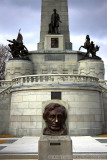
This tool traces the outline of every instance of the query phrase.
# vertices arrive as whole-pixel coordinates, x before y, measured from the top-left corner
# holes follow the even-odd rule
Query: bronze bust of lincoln
[[[44,128],[43,133],[45,135],[67,135],[67,130],[65,122],[67,118],[67,113],[65,107],[59,104],[55,103],[51,103],[49,104],[45,107],[45,109],[43,115],[43,119],[45,120],[46,124],[46,128]]]

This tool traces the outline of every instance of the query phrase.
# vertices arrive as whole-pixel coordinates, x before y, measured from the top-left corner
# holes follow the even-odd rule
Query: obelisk
[[[38,44],[38,50],[44,50],[44,47],[45,35],[49,34],[48,33],[49,28],[49,24],[51,20],[51,16],[53,12],[54,9],[56,9],[59,15],[62,22],[59,27],[59,31],[61,35],[64,35],[64,40],[65,50],[71,50],[72,48],[72,43],[70,43],[69,25],[68,16],[68,0],[42,0],[41,17],[41,23],[40,38],[40,42]]]

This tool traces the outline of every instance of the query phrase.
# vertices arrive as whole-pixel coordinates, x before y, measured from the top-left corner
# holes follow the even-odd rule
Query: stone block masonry
[[[10,60],[6,63],[5,74],[6,72],[5,78],[6,80],[10,80],[16,77],[25,75],[29,75],[33,74],[33,66],[31,61],[27,60]]]
[[[62,99],[68,101],[69,109],[68,115],[69,119],[69,129],[70,135],[94,135],[102,133],[102,116],[100,102],[100,93],[95,91],[85,91],[79,90],[77,91],[63,92],[62,97]]]
[[[38,160],[44,160],[51,159],[49,160],[55,159],[59,159],[59,160],[61,159],[66,160],[68,159],[73,160],[72,150],[73,150],[72,146],[72,142],[70,137],[68,136],[51,136],[47,135],[49,136],[43,135],[45,136],[41,136],[39,141],[38,154]]]
[[[10,120],[9,133],[17,135],[34,135],[38,136],[41,135],[42,131],[42,102],[45,101],[50,100],[50,96],[51,97],[49,92],[39,92],[31,90],[29,92],[29,90],[27,91],[12,92],[11,105]]]
[[[10,114],[10,94],[6,93],[4,93],[0,95],[0,134],[4,134],[8,133],[9,123],[10,118],[9,120]]]
[[[70,135],[94,135],[102,133],[102,124],[103,122],[101,108],[100,103],[100,92],[96,90],[89,91],[85,90],[77,89],[79,90],[70,90],[72,91],[64,90],[60,90],[61,92],[61,102],[63,101],[67,103],[68,109],[67,107],[68,113],[68,126]],[[10,120],[9,133],[13,134],[14,135],[27,135],[40,136],[42,133],[43,122],[42,117],[44,101],[45,103],[50,101],[52,101],[51,96],[51,91],[54,91],[52,90],[33,90],[29,89],[25,91],[22,91],[12,92],[11,103],[10,116]],[[57,103],[59,103],[59,100],[56,100]]]
[[[62,51],[65,49],[64,44],[65,46],[64,40],[64,36],[62,35],[46,35],[45,38],[44,49],[47,50],[51,50],[55,51],[53,50],[57,51],[61,50],[59,51],[63,50]],[[57,46],[53,47],[52,46],[52,39],[57,39]]]
[[[104,116],[104,122],[105,120],[104,128],[104,132],[107,133],[107,92],[104,92],[103,95],[103,102]]]
[[[80,61],[79,62],[79,68],[78,73],[81,75],[88,75],[92,76],[97,77],[100,79],[104,79],[104,75],[105,69],[104,68],[104,64],[102,60],[82,60]]]

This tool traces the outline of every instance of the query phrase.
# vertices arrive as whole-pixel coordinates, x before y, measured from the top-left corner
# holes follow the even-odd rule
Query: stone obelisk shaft
[[[41,16],[41,25],[40,38],[40,42],[38,44],[38,50],[42,50],[44,49],[44,45],[45,35],[48,34],[49,24],[51,21],[51,16],[53,12],[53,9],[56,9],[58,14],[59,14],[60,18],[60,19],[62,22],[59,27],[59,31],[63,36],[64,34],[65,44],[65,49],[72,49],[72,46],[70,42],[69,28],[68,15],[68,0],[42,0]]]

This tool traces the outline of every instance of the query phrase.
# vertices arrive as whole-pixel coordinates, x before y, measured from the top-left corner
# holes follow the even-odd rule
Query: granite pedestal
[[[65,50],[64,36],[65,35],[46,35],[45,38],[44,48],[45,50],[49,50],[52,51],[50,50],[55,51],[61,51]]]
[[[73,160],[72,149],[72,141],[69,136],[50,136],[44,135],[40,137],[38,149],[38,160]]]

